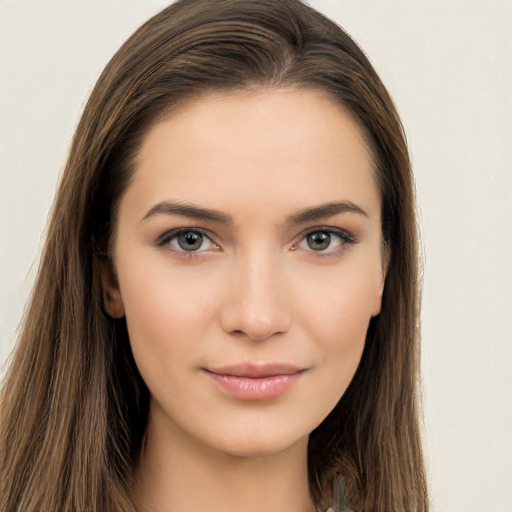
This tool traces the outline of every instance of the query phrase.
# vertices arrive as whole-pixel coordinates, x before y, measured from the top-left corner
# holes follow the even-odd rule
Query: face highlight
[[[235,456],[258,456],[278,453],[298,443],[306,444],[309,433],[321,423],[343,395],[359,364],[370,317],[379,313],[384,278],[379,194],[372,175],[370,154],[359,127],[341,107],[320,93],[286,89],[244,94],[206,95],[189,103],[150,130],[138,154],[135,175],[120,203],[113,259],[118,281],[104,279],[107,310],[124,310],[135,361],[151,395],[148,431]]]

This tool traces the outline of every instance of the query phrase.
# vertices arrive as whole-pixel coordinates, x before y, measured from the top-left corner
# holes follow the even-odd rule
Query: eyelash
[[[215,241],[215,236],[210,232],[201,228],[192,227],[190,228],[177,228],[166,232],[157,239],[155,243],[159,248],[170,244],[172,240],[177,238],[180,234],[186,234],[190,233],[199,234],[203,237],[203,241],[206,239],[210,241],[216,248],[220,248],[218,244]],[[181,257],[195,257],[204,251],[187,251],[183,249],[178,249],[170,247],[170,250]]]
[[[314,257],[325,258],[339,257],[346,248],[345,246],[357,243],[357,240],[345,230],[330,226],[320,226],[309,230],[301,235],[299,242],[292,244],[291,249],[294,251],[301,248],[298,246],[303,243],[307,243],[307,238],[312,235],[321,233],[329,235],[330,238],[328,247],[324,250],[320,250],[316,251],[310,247],[304,251],[311,253]],[[193,227],[189,228],[177,228],[164,233],[156,240],[155,245],[160,248],[168,245],[180,235],[189,234],[199,234],[202,238],[201,247],[206,239],[217,249],[221,248],[216,242],[216,237],[209,231],[201,228]],[[203,253],[204,251],[199,250],[191,251],[169,247],[169,249],[180,257],[191,258]],[[339,238],[340,245],[334,249],[328,250],[332,243],[332,236]]]
[[[330,226],[319,226],[305,232],[298,243],[292,245],[292,250],[297,250],[298,246],[303,242],[307,244],[307,238],[314,234],[321,234],[319,233],[330,235],[329,244],[326,250],[322,250],[316,251],[310,247],[306,251],[315,257],[320,258],[335,258],[340,256],[347,249],[346,245],[351,245],[357,243],[356,238],[348,232],[346,230]],[[332,243],[332,236],[339,238],[339,246],[329,250]]]

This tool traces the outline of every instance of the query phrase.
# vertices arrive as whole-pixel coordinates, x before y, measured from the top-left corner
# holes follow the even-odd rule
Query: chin
[[[228,438],[220,439],[210,445],[229,456],[240,458],[260,458],[272,456],[287,450],[301,449],[303,445],[307,448],[309,433],[300,437],[293,435],[283,433],[280,435],[274,432],[271,436],[268,430],[256,432],[250,431],[238,436],[233,432]]]

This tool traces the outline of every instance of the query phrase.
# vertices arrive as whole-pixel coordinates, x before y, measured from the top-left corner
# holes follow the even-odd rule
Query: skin
[[[359,363],[370,318],[379,313],[385,273],[380,214],[380,197],[372,175],[371,156],[359,127],[341,106],[317,91],[282,89],[232,94],[209,94],[191,101],[150,130],[137,156],[136,173],[120,203],[113,255],[114,275],[104,268],[103,282],[105,307],[115,317],[125,314],[135,360],[151,394],[148,430],[137,478],[137,494],[143,510],[168,511],[312,511],[307,481],[307,438],[329,413],[346,390]],[[301,370],[290,389],[270,399],[239,399],[222,388],[205,370],[242,363],[260,367],[270,363],[285,363]],[[170,230],[186,227],[199,241],[199,250],[186,252]],[[298,213],[330,203],[348,203],[350,211],[330,211],[300,219]],[[196,218],[176,207],[185,204],[217,211],[221,219]],[[312,232],[327,239],[326,245],[310,245]]]

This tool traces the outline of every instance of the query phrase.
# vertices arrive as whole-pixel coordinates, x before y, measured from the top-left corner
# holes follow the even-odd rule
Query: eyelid
[[[203,228],[192,226],[185,226],[183,227],[175,228],[167,231],[160,235],[154,243],[158,247],[164,247],[165,244],[169,245],[168,249],[179,255],[191,256],[201,254],[208,251],[210,249],[204,250],[190,251],[180,250],[170,247],[170,241],[181,233],[196,232],[209,239],[217,251],[221,248],[218,242],[218,237],[210,231]]]
[[[318,257],[326,257],[336,255],[346,249],[346,245],[351,245],[357,243],[358,241],[352,233],[346,229],[334,226],[322,225],[309,228],[301,233],[297,238],[297,242],[292,243],[292,250],[296,250],[299,244],[303,242],[310,235],[319,232],[327,233],[338,236],[341,240],[340,246],[330,250],[328,249],[321,251],[316,251],[312,249],[304,249],[306,252],[311,253]]]
[[[301,240],[311,234],[318,232],[323,232],[335,234],[340,236],[348,241],[355,243],[358,239],[349,230],[335,226],[329,225],[320,225],[309,228],[300,233],[296,238]]]

